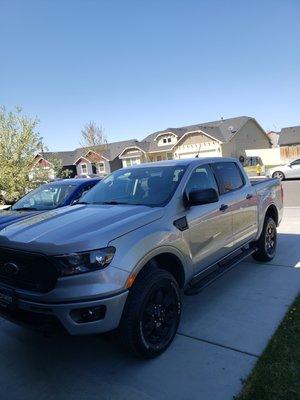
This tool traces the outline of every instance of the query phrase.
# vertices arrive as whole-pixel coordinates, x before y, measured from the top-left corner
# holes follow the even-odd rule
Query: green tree
[[[40,152],[43,147],[43,141],[41,136],[36,130],[38,122],[37,118],[31,119],[22,114],[22,110],[18,108],[13,112],[7,112],[5,107],[0,107],[0,192],[6,201],[11,202],[17,199],[25,193],[26,189],[30,187],[29,173],[34,161],[36,154]]]

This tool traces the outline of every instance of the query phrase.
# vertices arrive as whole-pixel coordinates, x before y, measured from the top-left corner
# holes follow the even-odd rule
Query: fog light
[[[91,322],[103,319],[105,316],[106,310],[106,306],[102,305],[100,306],[90,307],[86,308],[76,309],[72,310],[70,313],[71,318],[77,323],[84,323]]]

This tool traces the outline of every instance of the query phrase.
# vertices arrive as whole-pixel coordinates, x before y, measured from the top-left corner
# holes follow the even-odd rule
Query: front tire
[[[121,336],[123,343],[132,351],[136,354],[145,358],[154,358],[166,350],[174,339],[179,324],[181,312],[181,294],[177,283],[173,276],[167,271],[154,267],[150,266],[141,272],[136,281],[130,290],[125,306],[120,326]]]
[[[263,229],[261,235],[259,239],[255,244],[257,251],[253,254],[253,258],[258,261],[264,261],[262,262],[270,261],[273,259],[276,253],[277,241],[277,229],[276,224],[272,218],[266,216],[264,223]]]
[[[279,171],[275,171],[272,175],[273,178],[277,178],[281,180],[282,182],[285,178],[285,176],[283,172]]]

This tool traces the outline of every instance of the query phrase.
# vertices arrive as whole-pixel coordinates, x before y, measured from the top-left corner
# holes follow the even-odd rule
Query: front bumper
[[[39,329],[47,331],[56,326],[53,325],[60,325],[70,334],[75,335],[92,334],[109,331],[118,327],[126,300],[128,293],[128,289],[112,296],[93,300],[83,301],[56,303],[43,303],[35,302],[19,298],[14,308],[6,308],[0,307],[0,315],[13,322]],[[100,308],[102,306],[105,311],[101,316],[101,318],[93,321],[85,322],[76,322],[72,316],[72,311],[76,310]]]

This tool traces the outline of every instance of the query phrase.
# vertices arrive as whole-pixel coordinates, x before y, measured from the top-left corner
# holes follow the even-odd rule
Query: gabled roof
[[[95,146],[79,148],[72,151],[58,152],[47,152],[43,153],[44,158],[47,159],[54,157],[60,159],[64,166],[72,165],[81,157],[85,157],[88,151],[91,150],[99,154],[108,160],[111,161],[117,157],[126,149],[133,147],[137,147],[145,152],[166,151],[172,150],[177,144],[167,144],[159,147],[155,138],[159,135],[171,132],[177,136],[177,142],[181,140],[187,133],[200,131],[208,136],[222,143],[226,143],[230,141],[237,132],[250,120],[256,121],[255,119],[247,116],[239,117],[224,119],[176,128],[168,128],[164,130],[155,132],[147,136],[141,141],[133,139]],[[285,128],[288,129],[300,128],[300,127],[295,127],[293,128]]]
[[[114,160],[124,149],[124,148],[136,145],[139,142],[135,139],[131,139],[129,140],[128,140],[116,142],[95,146],[79,148],[75,150],[79,156],[85,156],[88,151],[91,150],[102,155],[104,157],[110,161]]]
[[[300,144],[300,126],[293,126],[295,127],[290,127],[282,128],[280,134],[278,142],[279,146],[292,145],[296,144]]]
[[[202,123],[176,128],[168,128],[164,130],[153,133],[147,136],[142,142],[149,142],[149,151],[166,150],[170,150],[175,146],[172,144],[162,146],[158,146],[156,141],[154,139],[159,135],[165,133],[172,132],[177,135],[179,141],[187,132],[201,131],[211,137],[223,143],[230,141],[237,131],[249,121],[253,119],[252,117],[242,116],[238,117]]]
[[[69,166],[73,164],[76,159],[77,154],[75,149],[75,151],[71,151],[53,152],[44,152],[39,154],[44,158],[49,161],[53,158],[61,160],[62,164],[65,166]]]
[[[127,140],[96,146],[78,148],[72,151],[56,152],[45,152],[41,154],[47,161],[52,158],[56,158],[60,160],[64,166],[68,166],[73,165],[76,161],[82,157],[85,157],[89,150],[91,150],[102,155],[105,158],[110,161],[114,160],[124,149],[124,148],[136,145],[139,143],[136,139]]]

